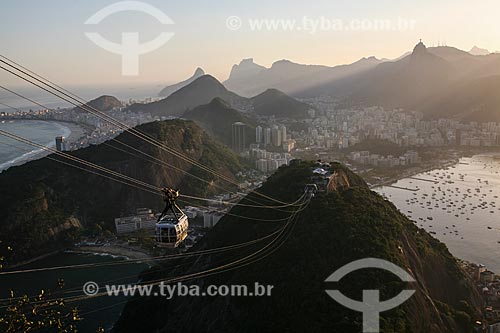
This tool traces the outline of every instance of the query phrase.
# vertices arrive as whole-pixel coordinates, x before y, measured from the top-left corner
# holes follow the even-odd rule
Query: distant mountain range
[[[313,108],[309,105],[301,102],[275,89],[269,89],[261,94],[251,98],[243,97],[230,91],[214,77],[209,75],[203,75],[192,82],[176,91],[166,98],[152,103],[144,104],[137,103],[130,106],[130,110],[148,112],[156,116],[169,116],[178,117],[192,114],[186,112],[202,105],[208,104],[217,98],[222,100],[231,108],[263,116],[290,117],[296,117],[303,118],[307,116],[307,111]]]
[[[263,92],[268,89],[272,88],[280,90],[287,94],[291,94],[320,85],[325,83],[361,72],[374,67],[383,61],[370,56],[348,65],[343,65],[332,67],[317,65],[307,65],[299,64],[286,60],[281,60],[274,63],[268,68],[254,63],[252,59],[245,59],[241,61],[239,65],[234,65],[229,76],[228,80],[224,81],[224,85],[229,89],[243,96],[248,97],[254,96]]]
[[[301,95],[312,96],[320,96],[324,95],[347,99],[347,100],[372,105],[380,105],[392,107],[400,107],[413,106],[424,97],[437,90],[445,87],[452,72],[451,66],[442,58],[427,51],[426,47],[421,43],[416,46],[411,54],[395,62],[387,62],[379,65],[370,70],[328,83],[302,92]]]
[[[185,111],[210,102],[217,97],[221,98],[231,105],[240,107],[246,103],[246,99],[228,90],[216,79],[210,75],[203,75],[187,85],[181,88],[162,100],[146,104],[134,104],[129,108],[132,110],[139,110],[144,112],[148,112],[155,116],[171,116],[178,117],[182,115]]]
[[[233,82],[237,85],[238,83],[245,84],[245,81],[253,77],[266,69],[266,67],[254,63],[253,58],[247,58],[249,59],[244,59],[238,64],[234,64],[231,70],[228,80],[223,83],[227,86],[230,86],[230,83]]]
[[[427,48],[421,41],[409,52],[394,60],[381,60],[374,57],[363,58],[355,63],[332,67],[317,65],[304,65],[285,60],[277,61],[269,68],[256,64],[251,57],[233,66],[229,78],[222,84],[210,75],[202,75],[202,70],[198,69],[190,79],[164,89],[168,93],[173,92],[165,99],[154,103],[133,105],[131,109],[139,109],[150,112],[154,115],[180,116],[187,110],[208,103],[217,97],[221,98],[235,109],[253,111],[259,115],[274,115],[278,117],[300,117],[305,115],[309,106],[292,98],[312,98],[326,96],[334,99],[342,106],[382,106],[388,108],[399,108],[422,111],[428,118],[445,116],[463,120],[500,121],[500,104],[496,90],[500,68],[500,55],[475,46],[468,52],[453,47],[441,46]]]
[[[308,116],[307,110],[308,111],[314,108],[307,104],[299,101],[276,89],[269,89],[250,99],[254,114],[265,116],[274,116],[278,118],[304,118]]]
[[[321,85],[311,89],[307,89],[295,95],[306,97],[328,96],[337,98],[349,105],[378,105],[390,108],[399,107],[406,109],[419,110],[423,111],[427,117],[435,117],[445,115],[459,119],[480,119],[486,121],[500,121],[500,112],[494,112],[500,108],[498,101],[497,92],[491,87],[484,85],[496,83],[495,76],[500,75],[500,54],[476,55],[451,47],[438,47],[428,48],[422,43],[418,43],[412,53],[400,60],[382,63],[369,70]],[[468,103],[452,103],[454,98],[445,96],[458,96]],[[478,84],[482,84],[482,88],[478,88]]]
[[[170,85],[161,90],[159,94],[160,97],[167,97],[176,91],[189,84],[198,78],[204,75],[205,75],[205,73],[203,69],[198,67],[195,71],[193,75],[189,78],[183,81],[176,84]]]

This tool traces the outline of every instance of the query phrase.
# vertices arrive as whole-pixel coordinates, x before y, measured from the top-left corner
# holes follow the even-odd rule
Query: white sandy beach
[[[75,123],[65,122],[61,122],[60,124],[70,129],[70,133],[66,138],[66,140],[71,143],[78,141],[81,137],[85,135],[86,132],[84,128]]]
[[[55,148],[55,138],[58,134],[64,136],[68,143],[76,143],[81,138],[85,135],[86,131],[84,128],[75,123],[67,122],[62,122],[54,121],[53,123],[57,124],[60,128],[60,132],[59,130],[58,133],[54,133],[54,140],[44,143],[39,142],[39,144],[44,144],[50,148]],[[0,171],[3,170],[8,169],[9,167],[21,165],[29,161],[39,159],[46,156],[51,153],[47,151],[42,149],[32,149],[28,146],[25,146],[19,149],[19,155],[13,159],[0,163]]]

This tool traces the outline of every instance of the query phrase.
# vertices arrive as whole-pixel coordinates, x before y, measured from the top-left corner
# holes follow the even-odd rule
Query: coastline
[[[82,137],[86,136],[87,130],[81,125],[76,123],[70,122],[54,121],[70,129],[70,133],[66,139],[70,144],[73,143],[77,143]]]
[[[413,168],[412,170],[408,170],[399,175],[394,177],[390,177],[390,178],[380,183],[374,184],[369,188],[373,189],[378,188],[385,186],[392,185],[399,181],[399,180],[415,176],[419,174],[427,172],[438,169],[442,169],[453,166],[459,163],[461,157],[457,157],[456,159],[450,160],[445,161],[435,162],[431,165],[420,167]]]
[[[88,130],[81,125],[76,123],[64,121],[48,120],[22,120],[23,122],[32,121],[38,121],[51,122],[58,125],[60,128],[62,133],[59,135],[63,135],[69,144],[78,144],[81,138],[86,137]],[[0,163],[0,173],[14,166],[18,166],[26,163],[30,161],[40,159],[46,156],[50,155],[50,152],[40,148],[41,149],[29,150],[27,149],[22,153],[13,159]],[[53,149],[55,145],[55,141],[53,140],[48,142],[45,146]]]
[[[146,250],[135,249],[118,245],[110,245],[108,246],[96,246],[74,247],[52,251],[26,260],[24,260],[8,266],[9,269],[19,267],[37,262],[38,261],[57,254],[62,253],[78,253],[82,254],[103,255],[114,257],[120,257],[128,259],[148,259],[152,257]]]
[[[124,257],[130,259],[147,259],[151,258],[150,254],[145,251],[146,250],[135,249],[118,245],[110,245],[106,246],[93,246],[77,247],[73,247],[67,250],[67,252],[80,253],[89,253],[99,255],[107,255],[120,257]]]
[[[444,150],[443,155],[449,154],[447,158],[430,160],[423,162],[423,165],[410,168],[402,171],[396,175],[386,176],[387,179],[377,183],[373,183],[370,187],[372,189],[389,185],[392,185],[398,181],[405,178],[412,177],[416,175],[438,169],[444,169],[458,164],[462,158],[484,155],[490,156],[491,155],[500,155],[500,151],[498,147],[479,147],[475,149],[469,147],[464,149],[458,149]],[[375,174],[370,176],[379,176],[384,177],[384,175],[379,175]],[[364,178],[363,172],[358,174]]]

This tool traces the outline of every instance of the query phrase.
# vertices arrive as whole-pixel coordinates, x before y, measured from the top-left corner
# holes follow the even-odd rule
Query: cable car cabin
[[[173,248],[177,247],[186,239],[188,232],[188,220],[187,215],[183,214],[178,218],[172,215],[166,215],[162,217],[160,221],[156,225],[156,245],[160,247]]]
[[[162,191],[164,195],[164,199],[166,205],[163,211],[160,215],[156,224],[155,231],[156,244],[158,247],[175,248],[177,247],[186,239],[188,230],[188,219],[184,212],[180,208],[175,201],[179,196],[179,190],[175,190],[170,188],[163,188]],[[168,214],[170,210],[171,214]]]

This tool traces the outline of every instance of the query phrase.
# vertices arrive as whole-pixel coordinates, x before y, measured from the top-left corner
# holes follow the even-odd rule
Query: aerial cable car
[[[175,248],[179,246],[187,237],[188,225],[188,218],[178,205],[177,206],[176,200],[179,196],[179,190],[176,190],[168,188],[162,188],[162,191],[166,205],[163,211],[158,218],[156,225],[155,231],[156,245],[160,247]]]

